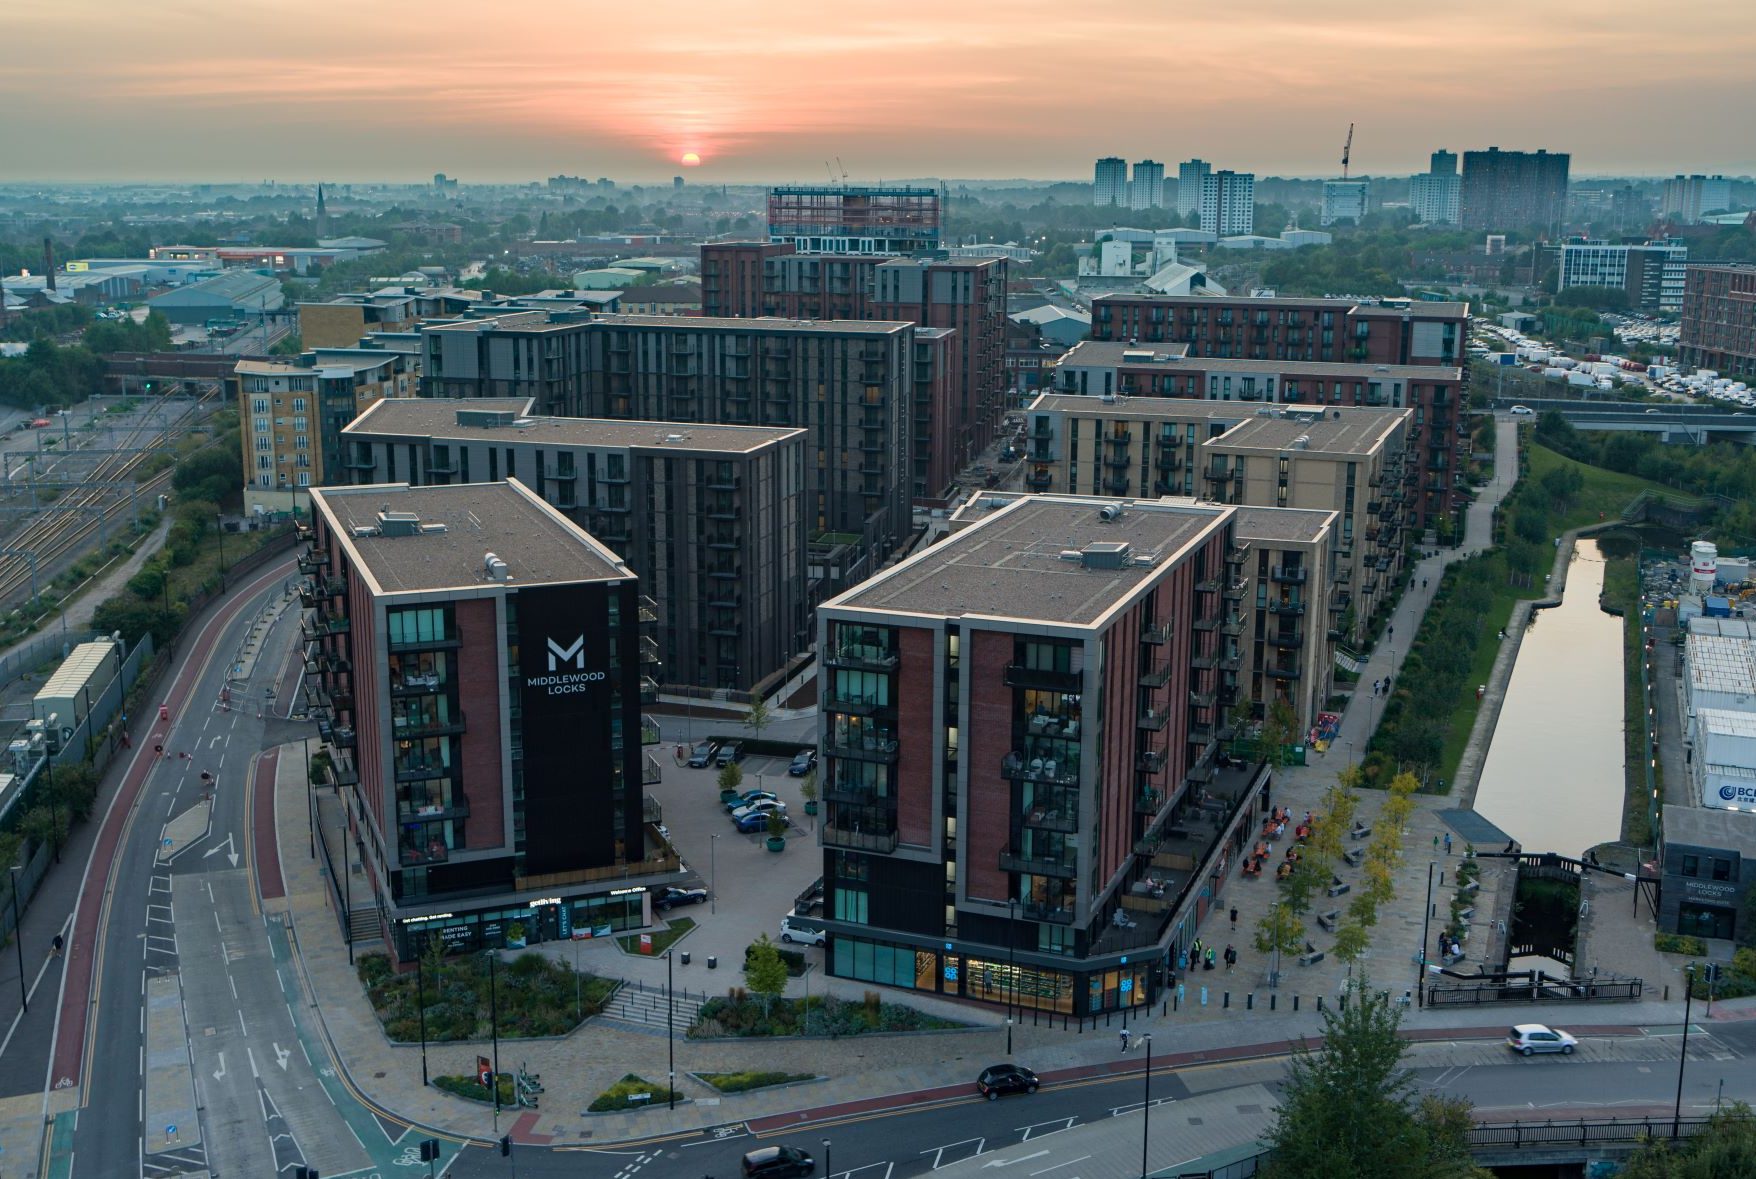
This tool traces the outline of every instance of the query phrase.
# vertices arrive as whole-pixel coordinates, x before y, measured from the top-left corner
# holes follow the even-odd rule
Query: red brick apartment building
[[[1686,272],[1679,343],[1682,362],[1691,365],[1745,378],[1756,373],[1756,265],[1744,264],[1690,265]]]

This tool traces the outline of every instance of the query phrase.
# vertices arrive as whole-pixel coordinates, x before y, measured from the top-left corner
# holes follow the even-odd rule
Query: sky
[[[559,0],[422,0],[408,5],[302,0],[5,0],[0,14],[0,180],[415,181],[441,171],[470,183],[540,179],[559,173],[650,183],[683,172],[703,183],[829,179],[824,163],[838,158],[852,180],[1027,177],[1089,180],[1095,157],[1200,159],[1262,175],[1335,176],[1350,121],[1356,174],[1421,172],[1435,147],[1569,150],[1574,174],[1756,173],[1756,27],[1749,0],[1354,0],[1339,6],[1304,0],[1106,0],[893,0],[857,6],[777,0],[645,0],[639,4]]]

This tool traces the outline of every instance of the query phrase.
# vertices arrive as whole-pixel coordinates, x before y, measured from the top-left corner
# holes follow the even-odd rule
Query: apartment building
[[[1407,528],[1414,523],[1413,499],[1418,495],[1421,472],[1409,455],[1413,410],[1324,409],[1313,412],[1280,411],[1253,416],[1201,445],[1199,473],[1203,496],[1226,503],[1334,513],[1332,544],[1334,563],[1314,577],[1303,559],[1291,563],[1305,572],[1295,579],[1262,566],[1283,614],[1299,614],[1323,595],[1328,616],[1311,613],[1311,627],[1334,631],[1337,638],[1360,644],[1373,611],[1384,601],[1407,562]],[[1330,581],[1320,596],[1315,580]]]
[[[1212,170],[1212,165],[1197,158],[1180,163],[1178,167],[1177,213],[1184,217],[1199,211],[1205,180]]]
[[[936,188],[901,186],[846,185],[778,187],[768,191],[768,234],[770,242],[790,244],[800,253],[910,255],[938,250],[941,243],[941,191]]]
[[[880,562],[910,531],[912,324],[881,321],[812,321],[523,312],[425,326],[422,391],[436,397],[524,397],[543,415],[684,423],[802,427],[809,431],[812,459],[805,515],[810,534],[832,533],[858,548],[862,561]]]
[[[1722,175],[1707,176],[1698,175],[1678,175],[1666,181],[1659,211],[1662,216],[1683,224],[1699,224],[1705,214],[1733,211],[1731,181]]]
[[[1228,876],[1229,855],[1267,794],[1267,768],[1236,766],[1219,753],[1227,702],[1219,684],[1222,642],[1243,633],[1244,620],[1221,601],[1248,556],[1232,527],[1237,508],[1177,502],[1126,504],[1035,494],[986,510],[987,497],[974,497],[985,517],[825,604],[819,610],[824,873],[829,970],[836,976],[1055,1013],[1087,1015],[1156,1003],[1179,945],[1185,947]]]
[[[1536,227],[1556,235],[1565,217],[1570,156],[1566,153],[1502,151],[1496,146],[1483,151],[1465,151],[1460,186],[1460,222],[1465,229],[1508,230]]]
[[[1128,166],[1125,159],[1118,157],[1105,157],[1097,160],[1095,165],[1093,203],[1097,206],[1109,206],[1126,207],[1128,203]]]
[[[1010,264],[1003,258],[898,258],[794,253],[790,246],[711,242],[701,248],[705,315],[710,316],[777,316],[794,319],[903,321],[956,333],[947,343],[952,387],[943,413],[917,433],[915,497],[921,501],[943,497],[958,471],[991,444],[1006,407],[1006,293]]]
[[[1429,172],[1410,177],[1410,206],[1418,221],[1425,224],[1456,225],[1460,218],[1461,177],[1458,172],[1458,159],[1457,154],[1441,148],[1431,154]]]
[[[1558,289],[1601,287],[1624,290],[1631,308],[1652,312],[1678,312],[1682,309],[1688,253],[1687,246],[1678,241],[1614,244],[1603,240],[1582,238],[1563,242],[1559,254]]]
[[[287,510],[301,505],[307,488],[343,480],[341,430],[363,410],[382,399],[412,397],[416,390],[415,364],[407,355],[390,352],[368,353],[352,351],[342,355],[310,352],[289,360],[240,360],[234,368],[233,388],[239,415],[246,502],[275,510]]]
[[[1205,172],[1202,177],[1198,210],[1201,230],[1221,236],[1250,235],[1254,233],[1254,174],[1222,170]]]
[[[1412,411],[1407,440],[1410,466],[1419,480],[1409,491],[1412,524],[1444,534],[1457,527],[1467,494],[1458,481],[1471,448],[1466,420],[1460,412],[1466,385],[1463,370],[1441,366],[1206,359],[1184,355],[1182,344],[1164,344],[1148,347],[1086,340],[1067,353],[1059,362],[1052,388],[1057,392],[1099,397],[1113,396],[1181,398],[1292,407],[1313,411],[1350,407]]]
[[[648,595],[659,601],[665,625],[655,636],[664,683],[750,692],[783,675],[789,659],[809,646],[807,538],[803,506],[809,479],[806,429],[536,416],[528,399],[419,399],[375,404],[343,432],[349,483],[439,486],[514,478],[627,562]]]
[[[1686,269],[1679,341],[1680,360],[1685,364],[1746,378],[1756,374],[1756,265],[1746,264],[1689,265]]]
[[[644,925],[651,916],[646,890],[680,878],[677,856],[643,820],[642,781],[658,764],[642,755],[642,743],[658,737],[640,711],[651,640],[637,577],[611,552],[516,481],[417,488],[398,485],[313,490],[309,549],[300,557],[306,692],[348,820],[347,840],[366,877],[335,901],[350,929],[375,919],[394,957],[405,963],[436,938],[450,951],[516,946]]]
[[[1239,594],[1248,625],[1235,648],[1222,648],[1220,666],[1225,677],[1232,680],[1234,700],[1250,703],[1254,716],[1262,717],[1281,704],[1291,710],[1297,732],[1310,732],[1330,695],[1337,621],[1346,611],[1335,611],[1336,533],[1340,515],[1333,511],[1241,506],[1234,518],[1236,538],[1248,551],[1240,581],[1229,583],[1222,592]]]
[[[1377,364],[1457,366],[1468,334],[1469,304],[1461,302],[1413,302],[1406,304],[1378,304],[1349,299],[1170,295],[1122,293],[1096,296],[1092,303],[1092,339],[1097,340],[1187,344],[1189,356],[1265,360],[1291,360]]]
[[[1338,224],[1358,225],[1370,209],[1370,181],[1362,180],[1329,180],[1324,182],[1320,212],[1320,224],[1327,226]]]
[[[1145,210],[1164,207],[1164,164],[1150,160],[1142,160],[1133,165],[1128,194],[1130,209]]]

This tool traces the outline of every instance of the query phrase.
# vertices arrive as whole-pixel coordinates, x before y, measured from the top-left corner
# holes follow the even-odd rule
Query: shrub
[[[702,1081],[721,1093],[738,1093],[767,1087],[817,1079],[814,1074],[792,1073],[769,1071],[747,1071],[728,1073],[702,1073],[696,1074]]]
[[[590,1112],[607,1112],[669,1103],[674,1094],[663,1086],[657,1085],[633,1074],[628,1074],[593,1100],[588,1108]],[[645,1094],[645,1100],[629,1100]]]
[[[1660,932],[1656,934],[1654,939],[1655,949],[1659,952],[1702,956],[1706,954],[1707,948],[1704,941],[1698,937]]]
[[[494,1098],[489,1089],[472,1077],[448,1075],[434,1078],[432,1083],[437,1088],[464,1098],[485,1103],[492,1103]],[[498,1075],[499,1102],[502,1107],[516,1106],[513,1077],[506,1072]]]

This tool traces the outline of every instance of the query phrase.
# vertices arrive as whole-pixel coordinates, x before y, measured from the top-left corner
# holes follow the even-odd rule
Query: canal
[[[1587,540],[1577,545],[1571,557],[1562,602],[1558,607],[1532,612],[1483,768],[1473,808],[1531,852],[1548,851],[1576,857],[1593,845],[1620,839],[1624,789],[1622,621],[1599,608],[1607,566],[1597,543]]]

